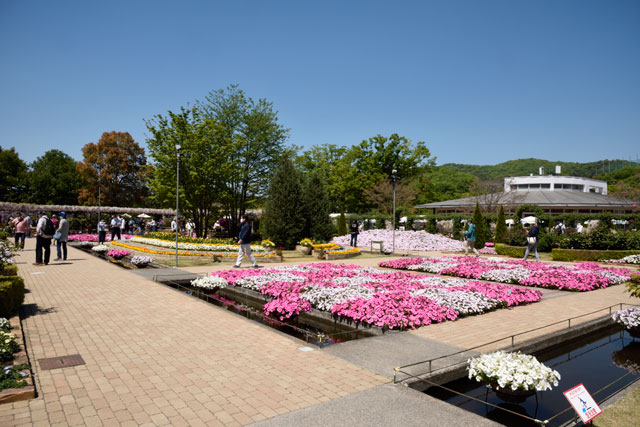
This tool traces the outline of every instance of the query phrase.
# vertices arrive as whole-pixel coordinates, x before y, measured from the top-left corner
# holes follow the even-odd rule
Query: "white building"
[[[588,193],[594,193],[603,195],[607,195],[607,182],[588,178],[568,176],[542,175],[532,175],[528,176],[508,177],[504,179],[504,192],[524,190],[571,191],[578,191]]]

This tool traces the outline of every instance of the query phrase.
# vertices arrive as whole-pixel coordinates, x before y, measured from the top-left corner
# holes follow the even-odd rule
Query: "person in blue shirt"
[[[476,233],[476,227],[472,219],[468,219],[468,226],[467,230],[463,232],[465,237],[466,242],[465,249],[465,256],[468,255],[469,249],[473,250],[476,256],[480,256],[479,252],[475,249]]]
[[[238,253],[237,261],[233,267],[238,268],[240,267],[245,253],[249,258],[253,265],[251,266],[254,268],[259,268],[259,267],[252,253],[250,243],[251,245],[251,225],[248,220],[248,215],[242,215],[241,220],[241,230],[240,230],[238,243],[240,246]]]

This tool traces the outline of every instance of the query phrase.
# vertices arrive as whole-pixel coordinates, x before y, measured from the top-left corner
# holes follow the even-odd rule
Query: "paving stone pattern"
[[[241,317],[132,274],[128,271],[75,249],[69,248],[69,262],[33,267],[35,239],[28,239],[27,249],[16,258],[27,288],[24,327],[39,394],[39,398],[0,406],[0,425],[119,425],[244,425],[359,392],[389,381],[385,378],[320,351],[303,352],[297,349],[304,343]],[[45,371],[38,368],[37,359],[80,354],[87,365]]]

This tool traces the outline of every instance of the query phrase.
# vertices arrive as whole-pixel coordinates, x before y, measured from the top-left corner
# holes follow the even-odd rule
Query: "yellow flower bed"
[[[115,241],[110,243],[113,245],[118,246],[137,251],[146,253],[162,255],[175,255],[175,251],[158,250],[154,250],[143,247],[125,243]],[[186,251],[178,251],[178,255],[191,256],[216,257],[235,257],[238,255],[235,253],[198,253]],[[270,257],[275,257],[276,255],[272,253],[266,254],[254,253],[253,255],[256,257],[261,257],[265,258]]]
[[[314,244],[313,247],[314,250],[325,249],[325,250],[329,249],[338,249],[341,247],[337,244],[332,242],[333,243],[319,244]]]
[[[359,249],[354,247],[354,248],[349,249],[345,250],[333,251],[331,250],[327,251],[327,254],[332,254],[330,255],[337,254],[347,254],[360,253],[360,251]]]

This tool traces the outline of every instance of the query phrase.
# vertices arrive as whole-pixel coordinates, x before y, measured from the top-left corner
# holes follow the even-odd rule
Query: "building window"
[[[540,187],[541,185],[541,189],[550,189],[550,184],[541,184]]]
[[[530,184],[529,187],[531,189],[538,189],[540,188],[540,184]]]

